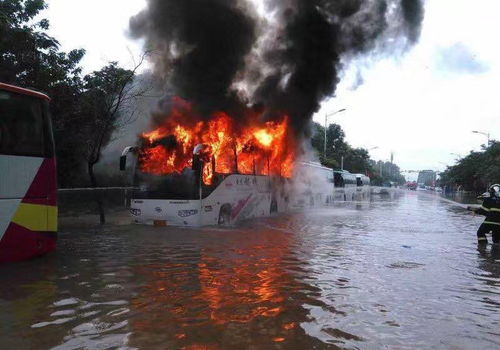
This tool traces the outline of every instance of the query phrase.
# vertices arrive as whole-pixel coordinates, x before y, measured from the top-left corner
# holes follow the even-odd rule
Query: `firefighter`
[[[481,207],[477,208],[468,208],[475,213],[486,216],[486,220],[482,223],[477,232],[478,243],[483,244],[487,243],[486,233],[492,232],[492,237],[493,243],[500,243],[500,184],[495,184],[491,186],[486,194],[482,196],[484,198]]]

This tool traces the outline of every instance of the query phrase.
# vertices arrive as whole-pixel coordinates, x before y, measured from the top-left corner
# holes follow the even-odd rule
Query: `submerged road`
[[[199,230],[134,226],[107,226],[99,230],[74,228],[61,230],[58,252],[30,262],[0,266],[0,348],[5,349],[273,349],[500,349],[500,247],[488,245],[485,249],[477,249],[475,232],[482,218],[472,216],[460,207],[423,193],[402,192],[397,196],[373,198],[371,202],[342,204],[337,207],[258,220],[230,229],[203,229]]]

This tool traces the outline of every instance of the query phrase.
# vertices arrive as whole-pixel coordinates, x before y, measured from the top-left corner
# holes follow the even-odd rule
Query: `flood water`
[[[101,229],[62,229],[57,252],[33,261],[0,266],[0,349],[339,349],[500,349],[500,247],[488,245],[485,249],[477,249],[475,232],[482,219],[434,196],[409,191],[392,197],[373,198],[371,202],[343,204],[333,208],[279,216],[247,223],[232,229],[183,229],[136,226],[107,226]]]

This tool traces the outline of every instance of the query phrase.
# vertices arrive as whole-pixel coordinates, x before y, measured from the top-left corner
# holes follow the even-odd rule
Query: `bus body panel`
[[[220,224],[223,213],[227,213],[228,219],[224,223],[236,223],[240,221],[255,218],[266,217],[276,213],[328,205],[333,204],[332,193],[325,193],[317,187],[304,191],[301,187],[299,191],[294,190],[291,181],[267,176],[231,174],[226,176],[213,192],[205,198],[200,200],[156,199],[131,199],[131,213],[135,223],[165,226],[208,226]]]
[[[9,170],[1,175],[3,185],[9,184],[9,178],[13,188],[3,190],[0,199],[0,262],[10,262],[28,259],[51,251],[55,248],[57,236],[57,215],[55,169],[55,160],[25,157],[0,156],[0,164],[4,166],[9,163]],[[39,164],[38,168],[34,169],[35,164]],[[16,173],[20,175],[15,178]]]
[[[43,161],[43,158],[33,157],[27,157],[4,155],[0,155],[0,168],[2,171],[0,178],[0,200],[4,199],[23,198],[28,191]],[[42,189],[41,197],[48,191],[46,189]]]
[[[283,206],[284,201],[273,197],[269,183],[272,178],[265,176],[243,175],[232,174],[226,177],[210,195],[203,199],[199,200],[157,199],[131,199],[131,211],[135,223],[180,226],[194,226],[217,225],[222,211],[227,207],[230,223],[234,223],[247,218],[269,216],[272,209],[271,205],[274,198],[276,211]]]

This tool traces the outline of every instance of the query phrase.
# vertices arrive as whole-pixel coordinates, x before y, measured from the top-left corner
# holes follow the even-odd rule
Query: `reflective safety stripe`
[[[490,208],[490,211],[500,212],[500,208]]]
[[[57,214],[58,208],[55,206],[40,205],[36,204],[20,203],[14,216],[11,221],[32,231],[57,231]]]
[[[487,241],[487,238],[485,237],[478,237],[478,241]]]
[[[487,221],[482,222],[485,224],[489,224],[496,225],[500,226],[500,222],[495,222]]]
[[[484,207],[482,204],[480,208],[486,211],[490,211],[490,209],[485,207]]]

